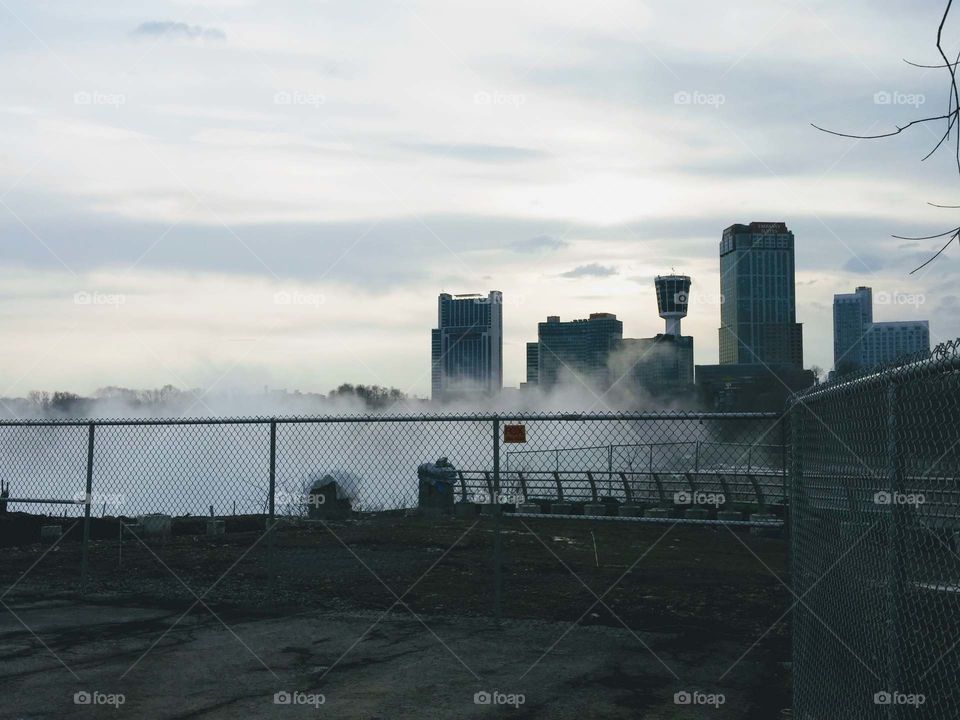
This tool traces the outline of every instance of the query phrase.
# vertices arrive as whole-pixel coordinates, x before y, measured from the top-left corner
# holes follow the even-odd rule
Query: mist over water
[[[446,456],[459,470],[492,471],[495,439],[491,422],[470,417],[498,413],[508,423],[510,413],[611,413],[678,409],[657,404],[648,398],[595,392],[582,385],[569,383],[552,393],[507,391],[494,400],[439,403],[407,398],[373,410],[356,398],[290,394],[225,394],[186,398],[178,394],[176,402],[132,405],[113,398],[92,400],[75,419],[127,419],[224,418],[223,424],[97,425],[94,440],[92,515],[131,516],[155,512],[181,516],[260,514],[268,509],[270,468],[270,418],[291,418],[278,423],[276,446],[277,514],[303,514],[302,500],[314,479],[332,473],[357,510],[373,510],[416,507],[418,465]],[[521,445],[500,444],[501,466],[505,471],[628,470],[643,461],[648,443],[712,442],[716,435],[711,425],[689,421],[570,421],[539,419],[526,422],[527,441]],[[88,425],[10,426],[0,427],[0,479],[10,485],[12,498],[67,499],[84,497],[87,466]],[[10,511],[81,516],[81,506],[11,503]],[[657,463],[668,453],[689,453],[680,446],[657,448]],[[62,413],[34,413],[33,419],[66,419]],[[230,418],[263,418],[262,423],[230,424]],[[436,415],[465,417],[457,420],[429,420]],[[298,421],[292,418],[330,418],[324,422]]]

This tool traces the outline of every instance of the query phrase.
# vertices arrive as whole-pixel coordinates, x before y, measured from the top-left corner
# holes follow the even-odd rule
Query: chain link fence
[[[488,558],[458,569],[465,607],[501,618],[517,598],[538,592],[515,574],[503,582],[510,555],[520,552],[503,519],[512,515],[519,523],[587,518],[613,532],[629,523],[752,526],[775,534],[785,521],[787,437],[783,417],[775,414],[656,413],[629,415],[556,414],[132,420],[0,422],[0,480],[9,493],[0,502],[4,544],[20,546],[16,567],[24,570],[18,589],[33,592],[70,588],[116,596],[171,598],[197,587],[197,602],[218,601],[268,608],[344,601],[337,577],[354,577],[356,561],[370,572],[368,596],[374,598],[384,579],[408,572],[417,553],[435,553],[453,563],[460,552]],[[458,526],[480,529],[456,548],[443,549]]]
[[[794,593],[794,650],[795,716],[807,720],[898,718],[956,718],[960,700],[956,679],[960,671],[960,463],[960,348],[957,341],[940,346],[930,355],[812,389],[793,398],[790,410],[793,446],[790,490],[792,566]]]
[[[353,512],[410,510],[420,505],[418,466],[446,457],[455,472],[457,502],[492,503],[490,490],[508,491],[515,500],[594,501],[672,506],[675,493],[708,489],[726,494],[722,504],[749,506],[782,505],[785,498],[785,431],[776,414],[735,414],[553,415],[346,417],[214,420],[196,419],[0,423],[0,480],[10,490],[5,509],[66,518],[133,518],[154,514],[182,517],[221,517],[235,515],[295,517],[308,514],[311,491],[332,480]]]
[[[417,469],[445,457],[453,480],[445,512],[466,517],[495,505],[507,512],[572,514],[636,520],[683,519],[686,512],[698,523],[725,520],[748,522],[751,513],[782,512],[785,499],[785,431],[778,415],[746,414],[383,416],[262,419],[186,419],[0,422],[0,481],[8,493],[0,504],[7,514],[38,519],[21,523],[4,539],[8,545],[39,541],[43,525],[59,524],[74,537],[82,533],[85,556],[89,538],[123,540],[126,525],[132,534],[182,535],[224,531],[217,522],[247,529],[276,520],[295,522],[351,514],[423,510],[431,491]],[[710,498],[708,508],[695,507],[700,497]]]

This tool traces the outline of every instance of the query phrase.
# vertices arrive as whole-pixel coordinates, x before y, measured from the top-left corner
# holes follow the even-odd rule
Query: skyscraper
[[[735,224],[725,229],[720,246],[721,296],[721,326],[719,330],[720,364],[759,364],[801,368],[803,363],[802,326],[796,322],[794,236],[783,222],[752,222],[748,225]]]
[[[893,362],[905,356],[930,351],[929,325],[927,320],[886,322],[873,322],[873,301],[872,288],[859,286],[854,293],[834,295],[834,371],[838,376],[863,368],[868,368]]]
[[[526,345],[526,383],[531,386],[539,384],[539,342],[528,342]]]
[[[433,399],[446,399],[498,393],[502,388],[502,293],[491,290],[487,296],[475,294],[457,295],[443,293],[438,296],[438,327],[432,330],[432,361],[431,374]]]
[[[864,356],[863,340],[873,322],[872,299],[872,290],[868,287],[857,287],[854,293],[835,294],[833,306],[834,360],[834,368],[837,373],[843,374],[863,366]]]
[[[612,313],[593,313],[586,319],[561,322],[559,316],[549,316],[546,322],[538,323],[538,380],[541,387],[549,389],[562,382],[581,382],[594,388],[607,389],[611,381],[608,363],[610,353],[615,350],[622,337],[623,324]]]

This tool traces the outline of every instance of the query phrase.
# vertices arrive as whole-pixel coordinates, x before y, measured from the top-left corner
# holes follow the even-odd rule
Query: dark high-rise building
[[[720,364],[759,364],[803,368],[802,325],[796,321],[794,235],[783,222],[753,222],[748,225],[735,224],[725,229],[720,246],[721,296],[721,326],[719,330]]]
[[[502,389],[502,292],[492,291],[486,296],[473,294],[461,295],[440,294],[438,300],[438,327],[432,330],[432,398],[437,399],[496,394]]]
[[[755,412],[781,412],[790,395],[814,385],[816,380],[812,371],[783,365],[777,366],[741,363],[742,364],[697,365],[695,369],[697,392],[703,409],[722,412],[744,411]]]
[[[653,337],[637,339],[625,338],[621,341],[611,363],[611,369],[614,374],[613,381],[621,387],[634,387],[656,396],[676,395],[692,388],[694,381],[694,346],[693,337],[668,334],[659,334]]]
[[[528,342],[526,345],[526,381],[527,385],[539,385],[539,342]]]
[[[586,319],[561,322],[559,316],[549,316],[546,322],[538,323],[538,381],[540,386],[549,389],[561,382],[581,382],[591,387],[605,389],[609,386],[611,381],[608,363],[610,353],[615,350],[622,337],[623,324],[612,313],[593,313]]]

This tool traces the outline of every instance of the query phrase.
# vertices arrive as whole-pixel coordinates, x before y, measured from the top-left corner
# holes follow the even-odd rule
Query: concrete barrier
[[[705,508],[692,507],[690,508],[686,508],[684,512],[684,518],[694,520],[705,520],[709,519],[710,512]]]
[[[454,505],[454,512],[456,517],[461,518],[474,518],[479,512],[479,507],[476,503],[466,502],[459,502]]]
[[[220,536],[225,535],[225,521],[221,520],[211,519],[206,522],[206,532],[207,536]]]
[[[781,537],[783,533],[782,527],[760,526],[753,526],[751,529],[751,534],[763,537]],[[750,521],[763,522],[776,522],[780,519],[775,515],[767,513],[755,513],[750,515]]]
[[[643,517],[644,514],[643,507],[639,505],[627,504],[618,506],[618,516],[623,517]]]
[[[559,502],[551,504],[550,514],[565,515],[569,515],[574,514],[574,507],[571,503]]]
[[[527,503],[523,503],[517,506],[517,513],[537,514],[541,514],[541,509],[540,505],[536,503],[529,502]]]
[[[743,514],[741,511],[727,510],[721,510],[717,512],[717,520],[726,522],[735,521],[743,521]]]
[[[152,539],[166,540],[170,537],[172,524],[172,520],[169,515],[155,514],[141,516],[137,519],[142,528],[142,537]]]
[[[62,527],[58,525],[48,525],[46,526],[41,526],[40,533],[41,541],[54,541],[58,539],[62,536]]]
[[[668,518],[672,517],[673,510],[670,508],[655,507],[651,508],[647,508],[642,516],[652,518]]]

